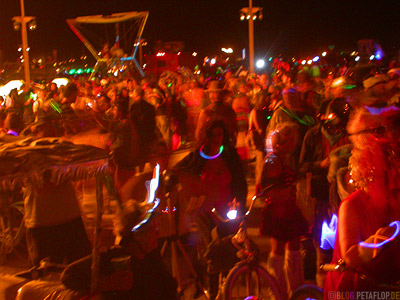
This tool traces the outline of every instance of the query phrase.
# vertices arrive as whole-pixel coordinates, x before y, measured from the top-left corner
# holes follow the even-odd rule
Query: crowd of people
[[[400,219],[399,178],[398,167],[399,162],[400,68],[394,68],[384,71],[377,67],[370,67],[361,75],[354,69],[333,68],[323,76],[315,76],[304,67],[294,70],[276,69],[273,74],[260,74],[236,73],[229,69],[219,78],[207,78],[184,71],[166,71],[157,78],[150,76],[139,79],[132,76],[118,79],[111,77],[91,81],[80,78],[71,78],[69,84],[59,87],[54,83],[35,85],[30,90],[12,91],[5,99],[1,99],[0,129],[3,134],[18,136],[33,135],[37,137],[71,136],[86,130],[95,130],[108,135],[102,146],[110,153],[116,190],[122,194],[134,175],[140,173],[148,162],[155,162],[154,158],[192,145],[190,154],[174,167],[182,184],[180,201],[189,222],[196,224],[198,232],[209,242],[214,238],[210,235],[215,225],[209,213],[213,207],[223,216],[233,206],[245,213],[248,193],[247,179],[254,178],[256,194],[264,191],[265,203],[260,224],[260,233],[271,238],[271,250],[267,264],[268,270],[277,278],[282,299],[286,299],[307,279],[315,279],[319,286],[331,291],[375,289],[353,270],[360,267],[371,273],[381,268],[368,265],[376,253],[372,254],[358,244],[366,239],[371,244],[378,234],[391,233],[390,222]],[[320,249],[322,223],[329,221],[333,214],[340,215],[335,250]],[[352,268],[342,273],[324,274],[317,266],[331,261],[341,258]],[[301,241],[306,239],[312,241],[316,255],[311,275],[307,273]],[[215,297],[217,292],[214,287],[209,296]],[[191,224],[181,231],[190,233]],[[398,257],[390,257],[389,260],[398,261]],[[400,271],[394,266],[392,272]]]

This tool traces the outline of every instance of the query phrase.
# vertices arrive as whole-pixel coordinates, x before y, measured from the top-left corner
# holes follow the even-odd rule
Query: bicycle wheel
[[[279,292],[274,278],[262,267],[258,265],[251,265],[245,262],[242,262],[235,266],[229,273],[225,281],[223,289],[223,300],[242,300],[249,296],[253,296],[260,300],[264,300],[268,299],[275,300],[280,300]]]
[[[290,300],[322,300],[323,298],[323,290],[318,287],[314,285],[306,284],[305,284],[296,289],[296,290],[291,297]]]

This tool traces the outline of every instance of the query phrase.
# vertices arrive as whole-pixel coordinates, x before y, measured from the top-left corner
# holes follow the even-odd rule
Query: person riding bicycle
[[[225,216],[230,209],[234,199],[238,210],[244,213],[245,209],[247,194],[247,184],[239,155],[233,147],[229,139],[229,133],[223,121],[212,121],[205,125],[199,134],[199,141],[196,149],[187,156],[175,166],[182,188],[181,193],[184,199],[182,206],[186,207],[185,215],[190,215],[196,225],[199,236],[205,245],[209,245],[216,236],[212,237],[211,232],[217,225],[216,220],[211,212],[214,207],[218,215]],[[218,291],[218,273],[211,272],[209,275],[213,278],[210,283],[210,298],[215,297]],[[218,232],[223,235],[227,233]]]
[[[324,288],[324,299],[331,299],[332,292],[347,291],[361,291],[382,290],[376,283],[380,280],[386,283],[392,283],[400,279],[400,272],[399,243],[397,239],[381,247],[382,238],[392,236],[394,229],[391,222],[400,220],[400,150],[399,136],[400,112],[398,108],[387,108],[382,112],[371,108],[358,110],[352,117],[347,128],[353,145],[352,155],[349,160],[351,179],[358,189],[342,202],[339,209],[338,226],[335,243],[332,263],[336,264],[341,259],[346,263],[344,272],[333,271],[328,273]],[[366,274],[373,276],[372,281],[365,278]],[[389,290],[385,286],[383,290]]]

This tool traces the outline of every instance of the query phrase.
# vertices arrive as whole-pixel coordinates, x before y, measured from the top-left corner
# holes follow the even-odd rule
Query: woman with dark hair
[[[247,185],[240,158],[235,149],[231,145],[229,138],[229,134],[223,121],[217,121],[208,123],[199,134],[196,150],[192,152],[180,162],[174,168],[184,173],[188,173],[197,177],[204,189],[200,188],[200,192],[205,192],[208,198],[203,209],[211,210],[214,206],[219,214],[225,215],[229,208],[229,204],[235,199],[240,208],[244,210],[247,196]],[[188,177],[181,176],[185,184]]]
[[[192,217],[197,228],[197,232],[204,245],[209,245],[213,240],[211,232],[215,228],[217,223],[211,211],[214,207],[220,216],[225,216],[233,205],[237,210],[244,212],[247,195],[247,184],[239,155],[231,145],[228,131],[222,120],[207,123],[199,133],[198,143],[196,149],[175,166],[178,171],[179,181],[182,187],[180,194],[181,200],[179,204],[181,211],[181,215]],[[218,272],[209,265],[208,270],[210,278],[210,299],[214,299],[218,291]],[[220,237],[230,233],[217,231],[217,236]],[[213,235],[214,239],[217,237]]]

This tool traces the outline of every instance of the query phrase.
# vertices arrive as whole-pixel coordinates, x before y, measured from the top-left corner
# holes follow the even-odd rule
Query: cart
[[[105,185],[110,196],[116,200],[118,207],[122,209],[121,202],[114,190],[109,168],[109,154],[102,149],[87,145],[77,145],[59,138],[50,138],[36,139],[31,137],[10,139],[10,137],[0,136],[0,194],[4,196],[0,199],[2,208],[0,222],[0,256],[4,257],[13,250],[17,243],[23,229],[23,203],[18,197],[19,201],[12,201],[10,197],[28,183],[38,185],[42,184],[44,175],[53,183],[57,184],[66,180],[75,181],[95,178],[96,186],[96,213],[94,225],[93,240],[92,278],[91,287],[92,292],[96,291],[98,287],[101,224],[103,211],[103,185]],[[18,208],[22,216],[16,219],[7,213],[13,211],[14,207]]]

